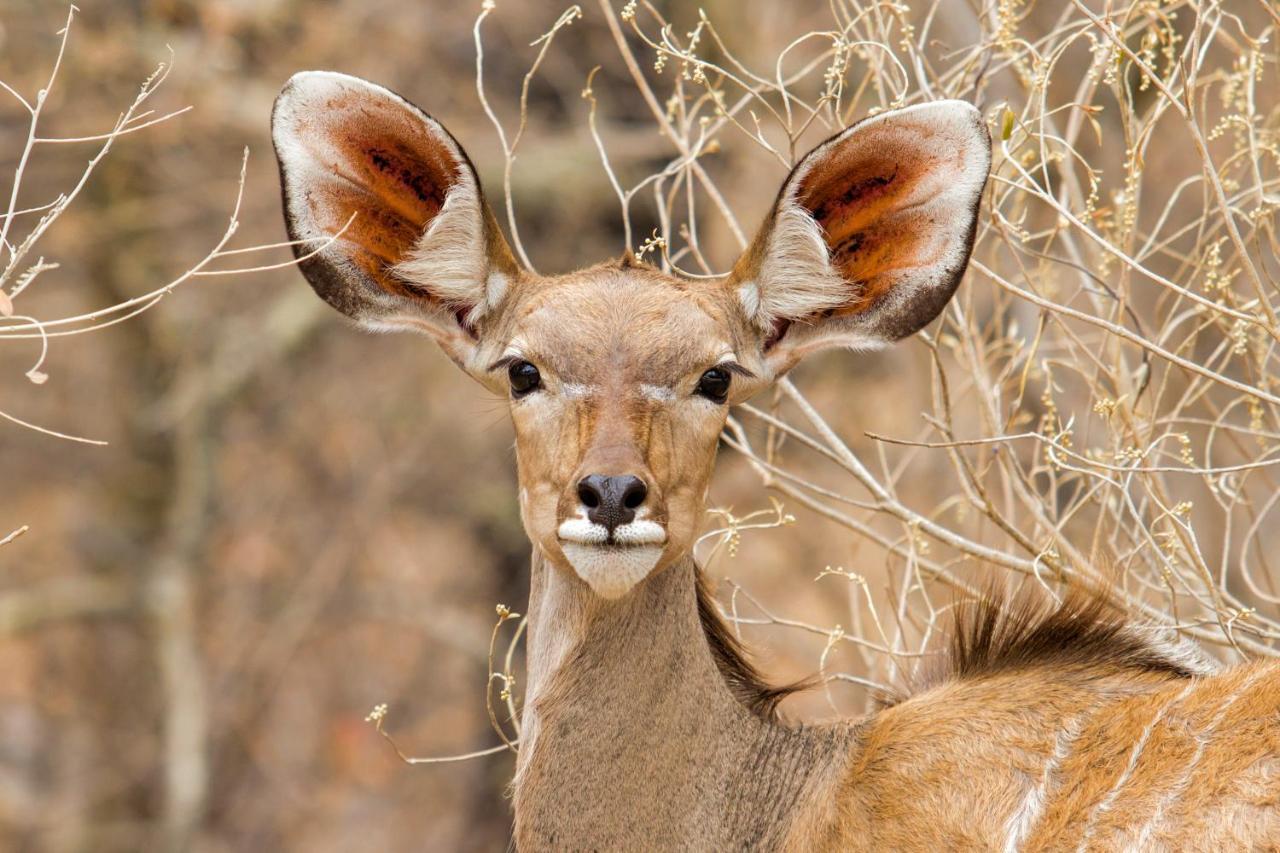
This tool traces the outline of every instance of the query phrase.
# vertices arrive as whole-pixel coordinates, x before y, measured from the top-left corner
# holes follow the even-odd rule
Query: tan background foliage
[[[838,680],[791,702],[798,717],[863,711],[875,685],[901,684],[925,656],[954,589],[989,578],[1038,578],[1047,588],[1105,577],[1144,618],[1174,620],[1224,660],[1273,652],[1280,580],[1269,562],[1279,429],[1274,383],[1278,175],[1276,12],[1263,1],[1114,3],[1105,22],[1100,3],[891,4],[712,0],[698,42],[699,7],[683,2],[609,6],[663,108],[746,232],[756,227],[795,155],[865,111],[941,95],[978,99],[998,148],[973,271],[952,308],[926,338],[881,354],[824,354],[796,372],[805,398],[774,397],[736,415],[759,460],[779,467],[772,494],[743,454],[724,451],[711,497],[740,518],[781,496],[796,522],[706,546],[724,600],[771,675],[786,679],[818,670]],[[293,268],[189,280],[148,311],[110,328],[51,340],[39,386],[26,378],[41,345],[0,320],[0,411],[49,428],[110,442],[105,448],[65,441],[0,421],[0,533],[30,527],[0,550],[0,837],[24,850],[501,849],[509,836],[509,755],[435,767],[405,767],[363,718],[375,703],[389,703],[388,729],[409,754],[440,756],[492,746],[484,692],[495,603],[523,607],[527,576],[505,405],[462,377],[423,338],[359,335],[317,300]],[[96,310],[153,290],[198,263],[226,230],[245,146],[251,149],[235,246],[285,240],[267,124],[273,97],[295,70],[336,69],[389,85],[445,122],[475,160],[495,208],[502,209],[504,152],[476,93],[474,28],[481,4],[387,0],[131,0],[83,3],[42,122],[44,137],[102,134],[171,47],[176,64],[149,108],[194,110],[119,140],[35,253],[56,262],[14,304],[41,320]],[[588,120],[593,92],[596,132],[624,189],[670,166],[660,202],[648,184],[631,203],[632,246],[660,230],[680,267],[698,270],[681,225],[691,227],[709,270],[725,271],[739,251],[730,225],[657,123],[596,3],[559,30],[529,86],[525,129],[511,175],[521,240],[541,273],[560,272],[622,252],[623,219]],[[519,121],[521,82],[565,6],[501,1],[483,20],[485,93],[510,137]],[[44,0],[0,1],[0,79],[30,98],[46,81],[67,8]],[[24,172],[20,207],[45,203],[76,183],[92,145],[41,146]],[[27,112],[0,98],[0,176],[15,173],[27,134]],[[806,397],[856,453],[854,461],[804,413]],[[280,249],[223,259],[222,268],[284,262]],[[868,433],[920,442],[979,441],[931,449],[876,441]],[[774,77],[777,57],[785,53],[791,116]],[[811,453],[789,429],[817,436],[829,454]],[[660,14],[673,25],[659,71]]]

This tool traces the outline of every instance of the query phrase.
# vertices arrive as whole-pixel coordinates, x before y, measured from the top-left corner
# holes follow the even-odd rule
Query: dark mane
[[[1182,654],[1174,647],[1144,636],[1129,624],[1126,613],[1095,592],[1070,590],[1057,606],[1040,596],[1021,595],[1013,598],[990,592],[980,598],[961,601],[956,604],[954,627],[944,666],[928,680],[934,684],[947,680],[975,679],[994,674],[1037,667],[1071,667],[1164,673],[1172,678],[1187,678],[1204,673],[1205,669],[1191,654]]]
[[[1058,604],[1040,595],[1005,595],[994,590],[956,603],[950,641],[941,656],[943,662],[931,668],[905,692],[875,696],[880,707],[889,707],[945,682],[972,680],[1015,671],[1046,667],[1113,672],[1121,670],[1160,674],[1177,680],[1210,674],[1215,666],[1193,650],[1170,643],[1156,633],[1148,635],[1132,626],[1126,613],[1095,590],[1069,590]],[[777,705],[790,694],[812,687],[812,678],[777,687],[767,683],[720,613],[701,569],[695,571],[699,618],[718,669],[738,701],[762,719],[777,719]]]
[[[777,718],[777,705],[790,694],[806,689],[811,684],[804,680],[781,686],[770,686],[746,655],[746,651],[722,618],[701,569],[696,569],[696,594],[699,617],[715,662],[731,691],[741,703],[759,717],[771,720]]]

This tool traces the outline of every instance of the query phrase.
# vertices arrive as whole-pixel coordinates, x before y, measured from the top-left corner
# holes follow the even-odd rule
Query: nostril
[[[623,497],[623,506],[630,510],[634,510],[641,506],[647,497],[647,489],[643,481],[633,477],[632,480],[626,487]]]
[[[604,526],[611,534],[616,527],[629,523],[635,519],[637,509],[645,502],[649,491],[643,479],[633,475],[606,475],[594,474],[582,478],[577,485],[577,495],[589,521]]]
[[[588,479],[583,479],[578,486],[578,495],[582,504],[589,509],[597,509],[600,505],[600,496],[594,485],[589,482]]]

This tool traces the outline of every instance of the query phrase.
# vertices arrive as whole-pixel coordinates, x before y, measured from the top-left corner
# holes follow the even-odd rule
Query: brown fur
[[[1120,612],[1099,595],[1075,591],[1054,607],[1031,595],[1008,601],[993,595],[959,604],[946,661],[909,695],[871,717],[843,785],[849,796],[839,827],[825,841],[834,849],[871,850],[912,848],[926,838],[960,849],[1068,850],[1157,849],[1243,849],[1280,843],[1280,668],[1268,661],[1210,677],[1133,631]],[[1212,807],[1187,807],[1197,777],[1231,773],[1215,785],[1225,798]],[[1238,715],[1249,735],[1239,738],[1226,727]]]
[[[912,694],[864,719],[796,726],[777,719],[776,703],[792,689],[767,686],[719,615],[691,554],[728,405],[748,398],[819,346],[876,346],[914,332],[941,312],[964,271],[990,155],[985,126],[973,107],[946,101],[886,113],[840,133],[801,160],[735,273],[716,282],[684,282],[630,258],[551,278],[518,270],[460,148],[434,120],[385,89],[341,75],[312,72],[295,78],[282,93],[273,122],[292,234],[314,241],[358,210],[360,226],[302,267],[319,295],[365,325],[427,331],[462,368],[495,392],[509,393],[504,366],[526,360],[540,372],[537,390],[510,394],[519,469],[521,517],[534,546],[528,619],[528,680],[513,795],[516,843],[522,850],[837,850],[1280,849],[1280,667],[1260,662],[1218,675],[1201,675],[1093,599],[1071,597],[1060,607],[990,601],[962,608],[949,663]],[[598,538],[577,487],[586,475],[637,477],[648,487],[630,543]],[[701,379],[714,366],[733,373],[727,400],[698,393]]]
[[[1184,678],[1164,673],[1087,666],[1068,674],[1050,666],[1036,672],[1004,671],[978,680],[945,682],[871,718],[836,797],[845,805],[825,838],[830,849],[859,850],[912,849],[1035,850],[1274,849],[1280,842],[1280,670],[1268,662],[1209,678]]]

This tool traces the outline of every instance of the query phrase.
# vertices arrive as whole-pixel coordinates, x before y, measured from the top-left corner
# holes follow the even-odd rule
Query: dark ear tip
[[[883,330],[885,337],[891,342],[896,342],[912,336],[929,325],[941,314],[956,292],[968,267],[970,252],[966,251],[963,261],[953,267],[943,271],[934,285],[923,289],[912,311],[894,321],[887,323]]]

